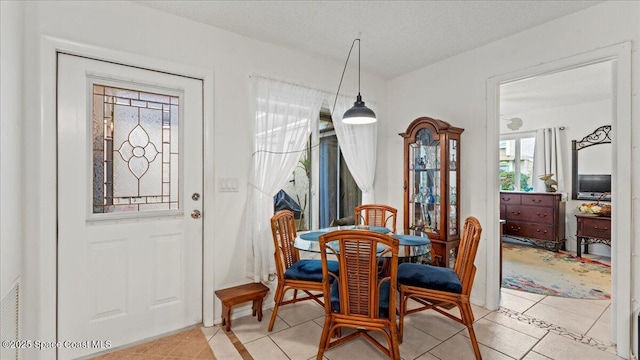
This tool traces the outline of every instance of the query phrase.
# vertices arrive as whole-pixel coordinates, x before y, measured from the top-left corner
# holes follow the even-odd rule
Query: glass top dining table
[[[374,226],[350,226],[345,226],[331,227],[305,232],[300,232],[294,241],[294,247],[299,250],[320,253],[319,237],[324,234],[334,231],[341,230],[354,229],[366,231],[367,230],[386,234],[390,232],[389,228]],[[431,251],[431,243],[428,237],[422,236],[395,234],[390,234],[390,236],[399,240],[399,247],[398,258],[405,258],[421,256],[427,254]]]

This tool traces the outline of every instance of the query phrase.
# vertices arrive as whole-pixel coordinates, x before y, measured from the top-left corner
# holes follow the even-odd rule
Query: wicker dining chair
[[[402,340],[404,324],[404,317],[409,314],[428,309],[432,309],[452,319],[465,325],[468,329],[473,349],[477,360],[481,360],[481,354],[473,327],[474,317],[469,299],[476,270],[474,262],[482,230],[480,223],[475,217],[468,217],[465,221],[464,228],[454,269],[411,263],[403,263],[398,266],[398,279],[400,294],[400,317],[399,326],[400,340]],[[440,307],[452,305],[459,308],[461,316],[457,317],[444,310]],[[418,301],[422,306],[409,310],[407,305],[409,298]]]
[[[380,226],[389,228],[392,233],[396,233],[396,227],[397,209],[387,205],[379,204],[365,204],[356,207],[354,213],[354,221],[355,225],[359,225]]]
[[[397,209],[387,205],[381,204],[363,204],[355,208],[354,215],[354,222],[357,227],[357,225],[378,226],[390,228],[392,234],[396,234],[396,229]],[[389,273],[389,262],[382,258],[379,263],[381,272]]]
[[[274,254],[278,281],[274,297],[275,303],[269,325],[268,331],[272,331],[279,307],[285,305],[307,300],[313,300],[323,307],[322,296],[323,285],[322,280],[322,264],[320,260],[314,259],[301,259],[298,250],[294,246],[294,241],[297,235],[294,214],[291,210],[279,210],[271,219],[272,234],[275,248]],[[329,268],[337,272],[339,267],[336,261],[328,261]],[[284,296],[288,290],[294,290],[293,298],[285,301]],[[307,296],[298,298],[298,290],[303,291]]]
[[[321,360],[325,351],[360,336],[366,339],[392,359],[400,359],[396,315],[396,300],[397,282],[398,240],[388,235],[362,230],[339,230],[322,235],[319,240],[322,260],[323,286],[325,313],[325,319],[317,359]],[[390,258],[390,273],[383,277],[379,276],[378,260],[383,256]],[[328,265],[328,256],[335,256],[339,265],[339,273],[334,273]],[[381,332],[387,340],[388,346],[386,347],[368,333],[371,331]],[[353,328],[355,332],[331,341],[342,327]]]

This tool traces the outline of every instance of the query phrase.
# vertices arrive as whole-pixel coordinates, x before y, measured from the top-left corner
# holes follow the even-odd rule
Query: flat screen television
[[[611,174],[582,174],[578,176],[578,192],[577,199],[593,200],[597,200],[605,193],[611,193]],[[611,201],[611,195],[608,194],[600,200]]]

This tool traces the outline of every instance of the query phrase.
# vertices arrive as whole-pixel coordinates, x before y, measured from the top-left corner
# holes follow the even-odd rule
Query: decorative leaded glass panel
[[[179,130],[178,126],[179,100],[177,96],[153,93],[94,84],[93,93],[93,213],[135,212],[179,209]]]

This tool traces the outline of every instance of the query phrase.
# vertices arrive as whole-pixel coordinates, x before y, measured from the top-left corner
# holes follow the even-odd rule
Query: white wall
[[[637,54],[638,43],[640,39],[640,2],[609,1],[497,41],[391,80],[389,85],[387,107],[388,111],[393,117],[382,136],[387,144],[386,157],[378,164],[379,169],[387,169],[389,204],[401,209],[403,196],[402,185],[402,143],[397,133],[404,131],[410,122],[420,116],[428,116],[448,121],[453,125],[465,128],[461,142],[461,217],[476,215],[483,225],[487,223],[486,204],[487,153],[486,132],[488,111],[486,85],[489,78],[631,40],[633,44],[632,66],[633,70],[632,88],[637,90],[640,86],[640,60]],[[479,248],[476,263],[478,267],[472,297],[474,302],[482,304],[486,298],[487,240],[485,236]],[[635,161],[632,171],[634,192],[640,189],[640,165]],[[632,101],[633,124],[640,121],[639,101],[635,97]],[[634,280],[640,276],[640,263],[634,255],[632,262]],[[640,244],[640,229],[636,228],[632,240],[632,248],[637,249]],[[634,223],[639,222],[638,201],[634,200]],[[640,139],[640,128],[633,126],[632,139]],[[640,286],[632,289],[632,297],[637,299],[640,294]],[[636,145],[632,150],[632,157],[638,159],[640,150]],[[639,305],[633,302],[634,314]]]
[[[23,119],[22,108],[22,40],[23,32],[21,26],[24,13],[23,5],[17,2],[1,1],[0,6],[0,33],[2,37],[0,44],[0,189],[0,240],[0,299],[4,299],[7,294],[20,279],[22,271],[22,241],[23,237],[21,223],[23,206],[22,163],[20,156],[22,152],[21,143],[22,133],[21,124]]]
[[[554,108],[547,108],[521,113],[513,114],[509,116],[523,118],[523,126],[515,132],[534,131],[540,128],[564,126],[565,130],[560,133],[563,144],[562,155],[563,163],[564,187],[568,199],[566,205],[565,219],[566,225],[566,245],[568,250],[576,251],[576,240],[575,236],[577,229],[575,214],[579,213],[576,208],[583,203],[592,201],[578,200],[571,200],[572,178],[572,140],[580,140],[601,126],[612,124],[612,104],[610,99],[596,102],[584,103]],[[584,149],[579,152],[582,173],[595,174],[611,174],[612,170],[611,163],[611,145],[606,144],[595,147]],[[591,254],[611,256],[611,248],[603,244],[593,244],[588,247]],[[500,121],[500,135],[507,135],[514,132],[507,128],[508,121]]]
[[[246,247],[244,209],[247,194],[246,187],[250,170],[252,147],[252,122],[250,114],[250,86],[249,75],[256,73],[328,91],[336,91],[343,64],[329,62],[286,49],[257,41],[127,2],[83,2],[48,1],[26,3],[26,15],[25,98],[29,98],[29,105],[25,107],[25,127],[36,132],[42,128],[43,97],[40,70],[40,61],[47,54],[40,54],[42,36],[47,35],[77,42],[141,55],[152,58],[212,69],[215,77],[213,126],[214,178],[229,177],[239,178],[241,186],[238,193],[205,191],[204,198],[214,198],[215,211],[204,215],[204,221],[214,229],[215,255],[214,281],[217,288],[251,281],[245,277]],[[43,339],[55,328],[55,310],[49,297],[53,295],[48,283],[51,278],[46,269],[51,267],[51,255],[40,252],[42,236],[38,227],[44,220],[34,216],[27,218],[27,232],[25,240],[28,289],[29,315],[24,324],[26,338]],[[42,163],[42,153],[50,150],[40,148],[39,143],[31,143],[23,161],[30,161],[26,176],[30,190],[27,200],[28,208],[38,209],[42,198],[56,189],[35,187],[40,176],[51,177],[51,166]],[[373,101],[385,98],[386,84],[382,79],[363,73],[362,85],[367,89],[367,99]],[[341,94],[352,94],[357,88],[356,71],[348,71]],[[386,119],[384,108],[379,107],[380,119]],[[219,318],[220,310],[217,306],[214,317]],[[350,45],[345,43],[345,53]],[[36,357],[45,355],[29,354]]]

